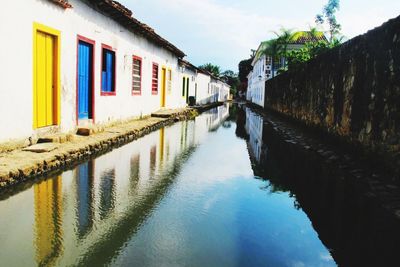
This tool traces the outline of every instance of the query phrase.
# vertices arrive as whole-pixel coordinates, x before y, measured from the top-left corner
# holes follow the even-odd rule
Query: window
[[[140,95],[141,93],[141,88],[142,68],[142,59],[139,57],[135,56],[133,57],[132,74],[132,93],[135,95]]]
[[[112,48],[104,45],[103,45],[102,49],[102,53],[101,84],[101,91],[102,95],[115,95],[115,52],[110,49]]]
[[[167,83],[168,93],[171,93],[172,85],[172,71],[170,68],[168,71]]]
[[[152,69],[152,94],[157,94],[158,92],[158,64],[154,63],[153,62]]]

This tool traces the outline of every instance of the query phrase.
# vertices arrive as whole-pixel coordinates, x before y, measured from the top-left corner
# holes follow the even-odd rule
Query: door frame
[[[79,85],[78,81],[79,77],[78,71],[79,57],[79,43],[80,41],[85,42],[92,45],[92,59],[90,63],[92,67],[91,75],[92,77],[92,82],[90,90],[90,92],[92,96],[91,103],[88,103],[91,105],[90,110],[91,108],[92,118],[88,118],[91,119],[94,125],[95,121],[95,44],[96,44],[94,40],[85,37],[81,35],[77,35],[77,43],[76,64],[76,125],[78,125],[79,121]]]
[[[164,66],[162,66],[161,71],[161,107],[166,107],[166,90],[167,72],[167,68]]]
[[[49,27],[39,23],[34,22],[33,25],[33,89],[33,129],[38,129],[37,120],[37,105],[36,101],[37,95],[37,70],[36,66],[37,62],[37,51],[36,47],[37,41],[37,33],[41,32],[52,36],[54,41],[53,62],[53,67],[54,91],[54,95],[55,93],[53,110],[54,114],[54,124],[45,127],[55,126],[59,126],[61,122],[61,105],[60,82],[60,53],[61,35],[60,31]]]

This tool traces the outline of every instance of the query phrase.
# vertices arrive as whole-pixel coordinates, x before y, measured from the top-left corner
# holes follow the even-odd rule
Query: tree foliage
[[[341,25],[338,23],[335,15],[336,11],[338,11],[340,7],[339,2],[339,0],[328,0],[328,2],[324,7],[322,13],[323,14],[317,14],[316,17],[315,21],[318,25],[322,25],[326,22],[328,23],[329,27],[330,38],[330,42],[332,42],[335,38],[339,34],[341,29]]]
[[[231,70],[227,70],[223,72],[222,72],[220,76],[222,80],[224,80],[231,88],[231,93],[235,95],[238,89],[240,83],[239,79],[238,74]]]
[[[207,71],[214,75],[214,76],[219,77],[221,73],[221,69],[220,66],[212,64],[213,63],[205,63],[207,64],[200,65],[199,68]]]
[[[314,58],[320,54],[333,48],[339,45],[340,45],[340,40],[334,39],[334,41],[332,42],[322,41],[323,40],[316,42],[309,42],[305,44],[305,46],[300,49],[296,50],[290,51],[286,54],[286,58],[288,62],[288,69],[292,69],[300,64],[305,62],[313,58]]]
[[[251,64],[254,58],[254,56],[250,58],[240,61],[238,66],[239,72],[239,74],[238,74],[240,82],[245,82],[247,81],[247,77],[250,72],[253,68]]]

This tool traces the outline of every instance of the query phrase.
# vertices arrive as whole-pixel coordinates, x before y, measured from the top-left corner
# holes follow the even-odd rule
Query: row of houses
[[[185,54],[177,47],[156,33],[152,28],[136,19],[130,10],[114,0],[25,0],[23,1],[9,1],[6,7],[0,8],[0,34],[5,38],[1,44],[0,57],[5,64],[1,64],[2,84],[0,91],[0,110],[3,114],[1,122],[0,142],[12,139],[21,139],[52,132],[70,132],[80,125],[100,124],[147,115],[162,108],[179,108],[187,106],[192,96],[194,104],[204,104],[217,101],[224,101],[229,93],[229,85],[208,73],[200,70],[184,60]],[[13,27],[9,21],[16,21]]]
[[[287,65],[287,60],[284,56],[272,55],[269,48],[274,40],[268,40],[260,43],[251,64],[253,69],[249,73],[247,77],[248,82],[247,84],[246,99],[251,102],[260,106],[264,107],[265,97],[265,82],[270,79],[278,75],[280,71],[285,69]],[[284,45],[287,51],[299,50],[300,49],[310,42],[327,41],[326,37],[322,32],[298,31],[293,34],[291,39],[288,43]]]

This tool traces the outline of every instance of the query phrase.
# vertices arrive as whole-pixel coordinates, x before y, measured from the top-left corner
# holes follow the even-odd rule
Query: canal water
[[[266,150],[262,142],[263,119],[243,108],[234,107],[230,114],[229,105],[224,105],[204,113],[193,120],[180,122],[151,133],[135,141],[56,176],[36,183],[29,188],[2,198],[0,202],[0,266],[238,266],[337,266],[330,251],[321,240],[308,216],[303,210],[294,192],[269,180],[256,170]]]

